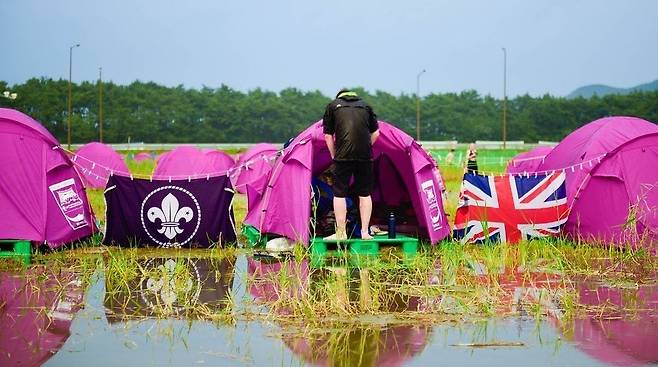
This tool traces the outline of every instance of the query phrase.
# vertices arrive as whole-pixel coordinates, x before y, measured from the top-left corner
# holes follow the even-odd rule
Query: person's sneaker
[[[294,242],[290,241],[285,237],[280,237],[268,241],[265,247],[267,251],[276,252],[289,252],[293,250],[294,246]]]
[[[388,232],[381,229],[377,226],[375,225],[371,225],[370,228],[370,233],[374,236],[380,235],[384,235],[388,234]]]

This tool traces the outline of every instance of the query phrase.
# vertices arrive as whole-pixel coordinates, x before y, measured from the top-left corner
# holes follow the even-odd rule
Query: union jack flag
[[[568,208],[566,196],[565,172],[555,172],[550,174],[533,174],[518,176],[484,176],[468,173],[464,175],[455,220],[453,236],[463,242],[482,242],[486,240],[514,243],[524,239],[557,235],[568,216]]]

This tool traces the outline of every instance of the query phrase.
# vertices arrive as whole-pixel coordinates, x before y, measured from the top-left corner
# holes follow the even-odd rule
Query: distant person
[[[447,154],[445,158],[445,164],[448,165],[453,165],[454,161],[454,155],[455,149],[453,148],[451,148],[449,152]]]
[[[347,206],[346,201],[351,177],[354,176],[354,191],[359,197],[360,229],[362,239],[373,239],[368,230],[372,209],[371,193],[373,188],[373,161],[372,146],[378,137],[379,133],[377,118],[371,107],[354,92],[347,89],[341,89],[334,100],[326,106],[323,121],[324,138],[334,163],[333,202],[336,221],[336,233],[326,238],[330,240],[342,240],[347,238],[346,227]]]
[[[475,143],[470,143],[467,152],[467,160],[466,169],[467,173],[471,173],[478,174],[477,155],[477,151]]]

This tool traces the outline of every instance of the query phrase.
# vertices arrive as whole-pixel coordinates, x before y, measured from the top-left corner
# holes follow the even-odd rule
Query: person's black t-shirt
[[[376,116],[370,106],[364,101],[356,96],[345,96],[336,99],[327,105],[323,119],[323,130],[325,134],[330,134],[335,135],[335,146],[336,150],[334,160],[339,161],[365,161],[372,160],[372,152],[370,140],[370,135],[378,129],[378,124]]]

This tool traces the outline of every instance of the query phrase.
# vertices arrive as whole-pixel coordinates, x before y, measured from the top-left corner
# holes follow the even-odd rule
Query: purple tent
[[[0,239],[21,239],[47,243],[52,248],[87,236],[96,231],[95,220],[87,199],[82,182],[68,156],[59,147],[58,141],[39,123],[23,113],[14,110],[0,108],[0,172],[0,212],[5,217],[0,223]]]
[[[153,157],[150,153],[146,152],[142,152],[138,153],[133,156],[133,160],[137,162],[140,162],[153,159]]]
[[[572,210],[564,230],[571,236],[608,242],[624,243],[629,241],[634,244],[643,239],[658,239],[658,146],[658,126],[642,119],[630,117],[609,117],[594,121],[578,129],[566,137],[544,158],[544,162],[537,168],[540,171],[566,168],[568,202]],[[626,226],[629,216],[638,219],[631,222]]]
[[[157,160],[155,169],[153,173],[155,177],[164,178],[183,178],[187,176],[196,176],[226,172],[234,165],[233,159],[227,154],[221,151],[215,150],[201,150],[193,146],[187,145],[183,145],[160,155]]]
[[[235,161],[233,157],[227,153],[223,151],[214,149],[202,149],[202,151],[205,155],[208,161],[209,167],[223,171],[233,167],[235,165]]]
[[[77,157],[74,158],[81,176],[86,187],[97,188],[104,188],[110,175],[112,172],[128,174],[128,169],[122,157],[108,145],[97,142],[92,142],[82,146],[76,153]]]
[[[263,176],[267,175],[273,166],[276,153],[278,149],[275,145],[267,143],[259,143],[250,148],[240,156],[235,165],[236,170],[231,174],[231,179],[236,190],[241,193],[246,193],[246,185],[253,183]]]
[[[538,168],[547,154],[552,151],[553,147],[549,146],[538,146],[527,152],[520,153],[510,160],[506,169],[506,172],[511,174],[530,172],[536,172]]]
[[[406,205],[414,211],[408,215],[416,222],[417,233],[434,243],[448,236],[450,232],[444,211],[441,194],[442,180],[434,160],[414,139],[392,125],[380,121],[380,136],[373,148],[375,175],[375,188],[373,194],[373,223],[377,222],[377,211],[383,208],[398,208]],[[325,142],[321,122],[317,122],[298,135],[284,151],[268,175],[264,187],[248,192],[249,210],[244,222],[253,226],[261,232],[281,235],[307,244],[310,236],[309,226],[311,210],[311,178],[323,172],[331,165],[331,158]]]

